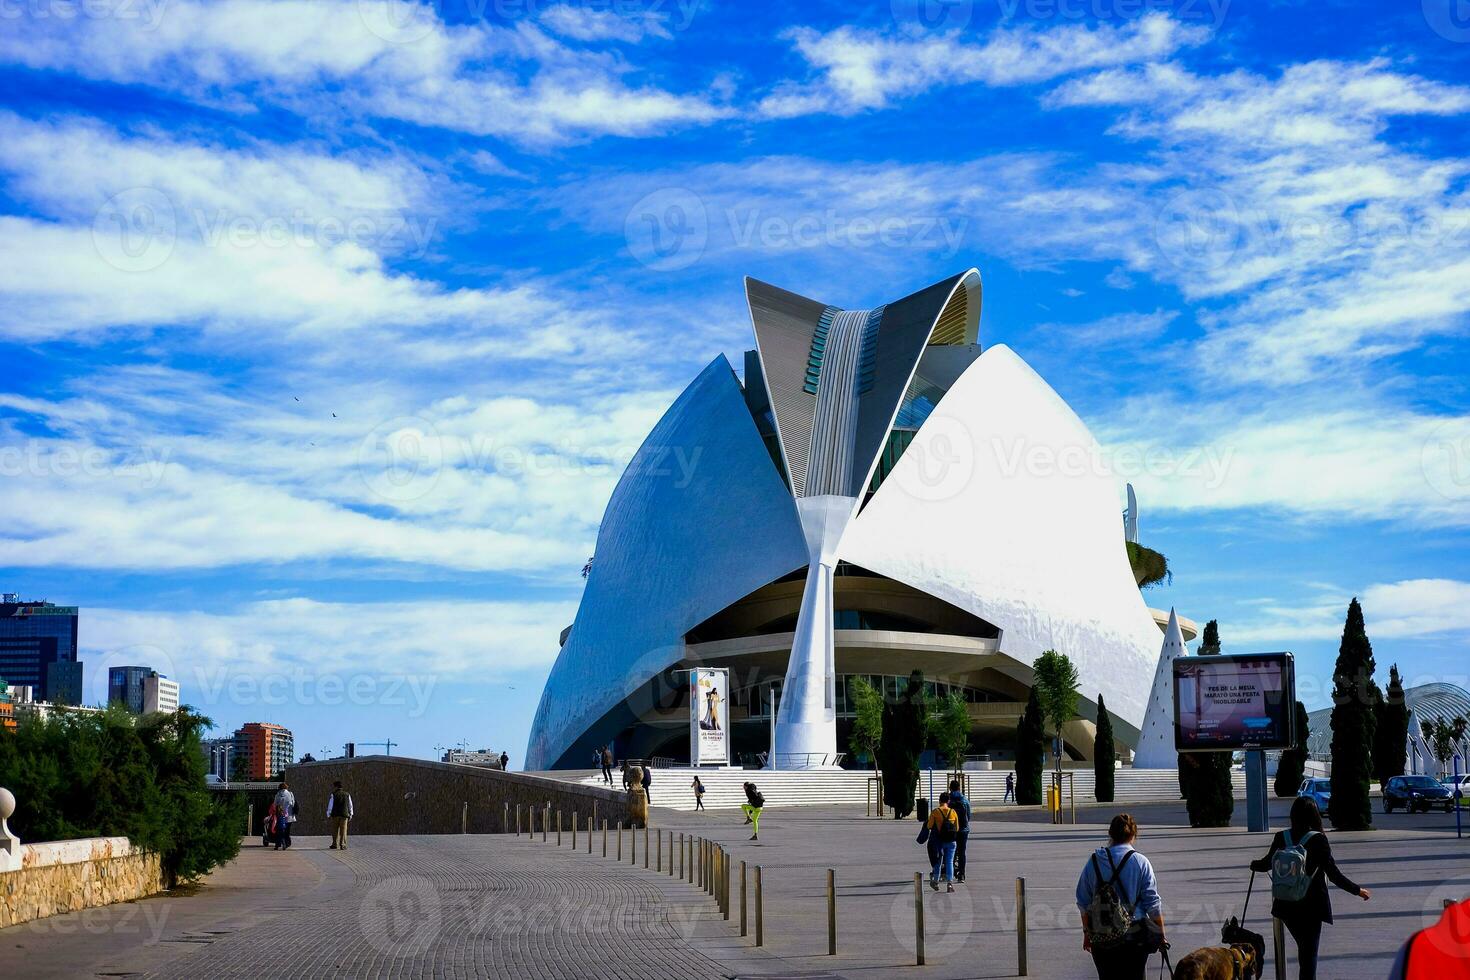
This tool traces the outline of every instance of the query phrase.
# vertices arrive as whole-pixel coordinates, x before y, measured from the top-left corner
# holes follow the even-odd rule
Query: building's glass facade
[[[13,686],[31,686],[47,701],[64,704],[79,704],[82,696],[82,669],[77,657],[78,607],[60,606],[45,602],[20,602],[17,596],[7,594],[0,604],[0,677]]]
[[[142,713],[144,709],[144,681],[153,672],[151,668],[140,666],[120,666],[110,668],[108,679],[108,704],[122,704],[131,713]]]

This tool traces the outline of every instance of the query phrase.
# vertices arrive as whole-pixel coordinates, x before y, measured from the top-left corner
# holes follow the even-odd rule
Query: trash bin
[[[926,822],[930,811],[929,799],[921,797],[917,799],[916,806],[917,820],[922,823]]]
[[[1056,785],[1052,785],[1048,787],[1048,808],[1055,812],[1060,810],[1061,804],[1061,799],[1060,788]]]

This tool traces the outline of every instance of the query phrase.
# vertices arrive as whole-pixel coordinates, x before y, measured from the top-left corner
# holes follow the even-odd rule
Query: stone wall
[[[349,835],[460,833],[467,803],[467,833],[503,833],[507,803],[509,807],[509,829],[514,832],[516,807],[537,809],[539,816],[549,802],[553,816],[561,809],[565,828],[570,831],[572,814],[577,813],[584,829],[595,807],[598,820],[630,822],[625,793],[533,775],[462,765],[383,756],[371,756],[309,763],[290,767],[285,776],[297,800],[298,816],[293,835],[325,835],[331,833],[325,811],[334,780],[341,780],[353,799],[355,814],[349,829]]]
[[[0,873],[0,928],[58,914],[133,900],[166,890],[159,855],[135,850],[125,838],[97,838],[22,845],[22,867],[18,870]]]

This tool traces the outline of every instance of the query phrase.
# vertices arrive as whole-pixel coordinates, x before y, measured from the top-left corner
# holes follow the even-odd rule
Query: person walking
[[[951,792],[941,792],[937,806],[930,813],[926,823],[931,839],[937,842],[937,848],[931,852],[931,867],[930,882],[931,888],[937,891],[942,876],[948,892],[954,892],[955,856],[959,831],[959,821],[957,812],[951,805]]]
[[[1290,828],[1276,833],[1266,855],[1250,864],[1252,872],[1269,872],[1272,880],[1273,916],[1280,919],[1297,944],[1300,980],[1315,980],[1322,926],[1333,921],[1330,899],[1326,879],[1341,889],[1368,902],[1371,892],[1350,880],[1336,865],[1316,802],[1312,797],[1297,797],[1290,810]]]
[[[692,788],[695,794],[696,808],[697,811],[705,809],[703,800],[706,788],[697,774],[693,777]]]
[[[758,840],[759,820],[766,801],[753,782],[746,782],[743,787],[748,801],[740,807],[746,818],[745,823],[752,825],[752,841]]]
[[[1108,844],[1097,849],[1085,864],[1077,884],[1075,897],[1083,929],[1083,950],[1091,954],[1100,980],[1143,980],[1147,961],[1153,952],[1166,948],[1163,912],[1155,872],[1147,858],[1133,848],[1139,830],[1131,814],[1121,813],[1112,818],[1108,832]]]
[[[287,783],[282,781],[273,800],[276,809],[278,833],[275,850],[291,847],[291,824],[296,820],[296,800]]]
[[[353,802],[351,796],[343,787],[342,781],[333,781],[333,791],[329,796],[327,804],[327,814],[332,830],[332,843],[328,849],[347,849],[348,823],[354,816]]]
[[[651,806],[651,764],[642,766],[642,778],[641,783],[648,802]]]
[[[503,751],[500,756],[500,767],[502,771],[508,771],[509,754]]]
[[[1015,802],[1015,791],[1016,779],[1014,771],[1007,773],[1005,784],[1005,791],[1002,802],[1010,801]]]
[[[957,883],[965,882],[967,845],[970,833],[971,813],[971,804],[961,789],[961,783],[958,779],[950,781],[949,805],[955,812],[959,823],[954,860],[954,873],[953,880]]]
[[[603,775],[606,782],[609,786],[613,785],[612,771],[613,761],[613,756],[610,747],[604,746],[601,751],[601,763]]]

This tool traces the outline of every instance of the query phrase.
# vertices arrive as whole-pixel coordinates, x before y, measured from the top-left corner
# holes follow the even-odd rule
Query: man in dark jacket
[[[647,801],[651,806],[651,764],[642,767],[642,786],[644,790]]]
[[[966,857],[971,818],[971,805],[961,788],[960,780],[950,781],[949,806],[956,811],[959,824],[959,831],[954,862],[954,881],[961,883],[965,882]]]

